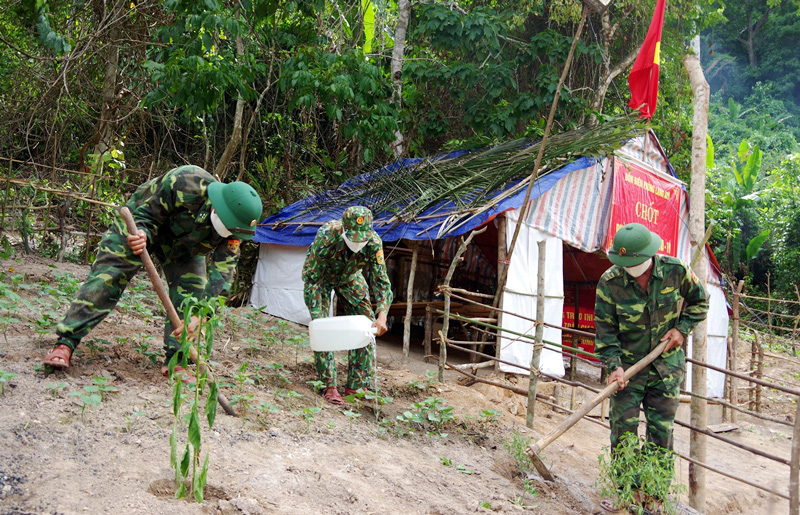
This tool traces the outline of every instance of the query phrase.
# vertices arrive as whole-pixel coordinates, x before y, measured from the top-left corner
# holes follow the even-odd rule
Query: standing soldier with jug
[[[308,251],[303,267],[304,299],[313,319],[328,317],[331,294],[334,290],[347,315],[364,315],[374,320],[373,327],[377,328],[377,337],[387,332],[387,314],[393,298],[384,260],[382,240],[372,228],[372,212],[363,206],[351,206],[345,210],[341,219],[329,222],[321,227]],[[344,395],[350,395],[360,388],[368,388],[373,374],[372,365],[373,343],[366,347],[348,351],[348,372]],[[324,384],[324,400],[335,405],[342,405],[344,401],[338,390],[334,354],[330,352],[314,352],[314,358],[319,380]],[[373,312],[368,285],[363,273],[363,269],[368,269],[377,315]]]

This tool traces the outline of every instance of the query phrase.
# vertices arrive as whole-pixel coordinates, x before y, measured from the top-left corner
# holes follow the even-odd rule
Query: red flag
[[[658,94],[658,86],[660,62],[660,48],[665,5],[665,0],[658,0],[655,9],[648,32],[633,66],[628,80],[631,96],[629,107],[640,110],[640,116],[649,119],[654,115]]]

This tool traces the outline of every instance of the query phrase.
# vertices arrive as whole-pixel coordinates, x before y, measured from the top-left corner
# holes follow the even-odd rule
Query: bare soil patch
[[[215,344],[215,370],[229,399],[237,395],[251,395],[250,408],[237,419],[220,412],[213,430],[202,433],[211,457],[205,504],[175,497],[174,473],[169,467],[169,436],[172,428],[171,391],[148,354],[161,349],[163,316],[142,275],[125,302],[83,342],[94,340],[94,349],[84,344],[69,371],[47,374],[39,366],[45,352],[55,342],[52,310],[63,316],[72,283],[64,273],[83,281],[89,268],[29,257],[0,262],[1,282],[12,285],[22,300],[6,330],[7,343],[0,335],[0,370],[18,375],[6,381],[0,401],[0,513],[372,513],[458,513],[480,511],[510,512],[528,510],[545,513],[600,513],[596,488],[597,458],[608,441],[607,429],[583,421],[543,452],[559,481],[547,484],[535,476],[524,477],[503,443],[514,430],[534,439],[556,426],[565,416],[540,405],[534,431],[525,428],[525,399],[488,385],[462,386],[449,372],[443,385],[431,380],[424,371],[436,368],[422,361],[420,342],[414,342],[410,363],[404,364],[395,337],[378,343],[380,392],[394,400],[383,408],[381,425],[368,405],[336,407],[325,404],[306,382],[315,379],[309,348],[296,344],[307,330],[243,308],[229,311]],[[707,513],[768,513],[787,511],[788,502],[709,472]],[[782,491],[788,489],[788,468],[712,440],[709,447],[708,463]],[[740,430],[725,435],[780,456],[790,456],[791,429],[740,416]],[[431,396],[452,407],[456,419],[437,429],[397,422],[396,417]],[[68,394],[93,383],[94,377],[105,377],[119,391],[81,413],[80,401]],[[688,432],[676,429],[676,448],[688,454]],[[236,377],[245,362],[253,383],[240,384]],[[522,498],[525,479],[530,479],[538,494]],[[686,463],[678,463],[678,480],[687,483]],[[322,408],[309,421],[303,415],[303,408]],[[781,416],[794,416],[777,399]],[[271,414],[259,405],[272,405],[278,410]],[[552,393],[552,383],[543,383],[543,392]],[[496,410],[496,417],[480,416],[487,410]],[[520,387],[527,387],[525,379],[515,379]],[[340,364],[340,380],[347,370]]]

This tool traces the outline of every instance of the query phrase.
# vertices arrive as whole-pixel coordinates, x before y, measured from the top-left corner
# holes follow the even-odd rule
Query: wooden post
[[[689,54],[684,57],[683,62],[689,77],[694,96],[692,141],[689,225],[690,238],[697,244],[697,252],[702,252],[703,242],[699,241],[705,232],[705,192],[708,116],[710,90],[697,55]],[[691,400],[691,419],[694,424],[704,430],[707,424],[706,398],[707,384],[707,373],[704,366],[692,366],[692,391],[702,397],[693,396]],[[701,512],[705,511],[706,488],[705,469],[693,463],[689,463],[689,496],[690,506]],[[704,320],[693,331],[692,357],[697,361],[706,362],[707,354],[707,324]],[[690,433],[690,456],[697,462],[706,462],[706,441],[701,433],[694,431]],[[707,279],[706,260],[698,259],[693,271],[705,287]]]
[[[756,376],[759,379],[763,379],[764,350],[764,346],[759,342],[757,349],[757,355],[758,363],[757,367]],[[761,384],[755,384],[755,411],[759,413],[761,412],[762,402],[762,390],[763,388]]]
[[[751,345],[751,357],[749,369],[749,375],[752,377],[756,377],[757,358],[757,347],[759,342],[758,333],[757,331],[753,331],[754,339]],[[755,411],[755,384],[749,390],[749,408],[751,411]]]
[[[424,326],[424,340],[423,344],[424,348],[424,355],[423,360],[426,361],[428,360],[432,353],[431,345],[432,341],[433,310],[432,306],[430,304],[426,306],[426,310]]]
[[[536,393],[538,382],[538,377],[541,351],[543,346],[545,288],[545,274],[546,240],[537,241],[538,251],[536,317],[535,342],[531,359],[530,374],[526,420],[526,426],[533,429],[535,415]]]
[[[789,488],[790,492],[790,515],[798,515],[800,512],[800,493],[799,489],[800,485],[799,478],[800,480],[800,396],[796,400],[796,412],[794,425],[791,452],[790,479]]]
[[[735,371],[737,360],[737,350],[739,342],[740,306],[740,296],[742,292],[744,284],[742,279],[738,284],[734,293],[732,308],[733,312],[733,317],[731,341],[731,347],[729,357],[729,369]],[[730,383],[730,396],[729,401],[733,406],[738,406],[738,385],[737,378],[732,376],[728,376]],[[730,418],[731,423],[736,423],[736,411],[731,409]]]
[[[507,278],[507,269],[510,265],[507,254],[507,238],[506,234],[507,228],[507,218],[504,212],[496,217],[498,224],[498,240],[497,287],[498,297],[496,305],[499,309],[503,309],[503,300],[502,293],[506,284],[499,284],[500,279]],[[501,356],[501,331],[497,331],[495,353],[495,357],[499,359]],[[502,328],[503,316],[502,312],[497,312],[497,325]],[[500,373],[500,361],[495,361],[495,373]]]
[[[573,328],[578,330],[580,285],[575,283],[574,294],[574,315]],[[570,369],[569,380],[575,383],[576,375],[577,360],[576,358],[577,354],[573,351],[570,355]],[[570,410],[575,410],[574,406],[576,394],[576,388],[573,384],[571,388],[570,401]],[[578,348],[579,335],[573,333],[572,338],[573,347]]]
[[[419,251],[419,246],[416,242],[412,242],[413,249],[411,267],[409,274],[406,298],[406,315],[404,321],[403,346],[403,357],[404,363],[408,363],[409,354],[411,325],[413,297],[413,289]]]
[[[6,208],[8,201],[10,190],[11,179],[13,168],[13,160],[9,158],[9,167],[7,175],[6,185],[5,192],[0,212],[0,235],[4,232],[5,228],[6,214]]]

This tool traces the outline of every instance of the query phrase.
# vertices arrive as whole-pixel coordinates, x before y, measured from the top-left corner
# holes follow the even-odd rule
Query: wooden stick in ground
[[[790,483],[789,487],[790,493],[790,515],[798,515],[800,512],[800,422],[800,398],[796,398],[796,402],[797,406],[793,434],[791,451],[790,478]]]
[[[607,386],[588,402],[582,406],[549,433],[530,445],[526,452],[543,478],[553,482],[554,478],[537,454],[563,434],[601,402],[617,391],[619,386],[616,381]],[[656,359],[665,349],[668,342],[662,342],[652,351],[638,362],[624,371],[624,381],[628,381],[636,374]]]
[[[538,252],[537,283],[536,314],[535,343],[533,349],[530,366],[529,381],[529,388],[526,419],[526,424],[528,428],[533,428],[535,417],[535,395],[538,384],[538,376],[540,363],[540,359],[543,346],[544,315],[545,309],[544,305],[545,301],[545,271],[546,249],[546,240],[537,241]]]
[[[155,291],[165,308],[170,321],[175,328],[182,327],[183,322],[176,311],[168,294],[162,283],[160,278],[146,247],[140,256]],[[208,377],[211,382],[215,382],[213,374],[200,359],[197,351],[194,345],[190,345],[189,352],[191,360],[197,364],[200,374],[207,373]],[[126,223],[128,230],[131,234],[136,234],[138,230],[136,226],[130,211],[126,206],[120,207],[120,212]],[[237,415],[225,396],[219,391],[217,400],[227,414],[236,417]]]
[[[404,319],[403,348],[403,359],[404,363],[408,363],[409,354],[412,311],[413,295],[413,289],[418,259],[419,249],[419,244],[416,242],[412,242],[413,247],[411,267],[408,278],[408,282],[406,300],[406,315]]]

